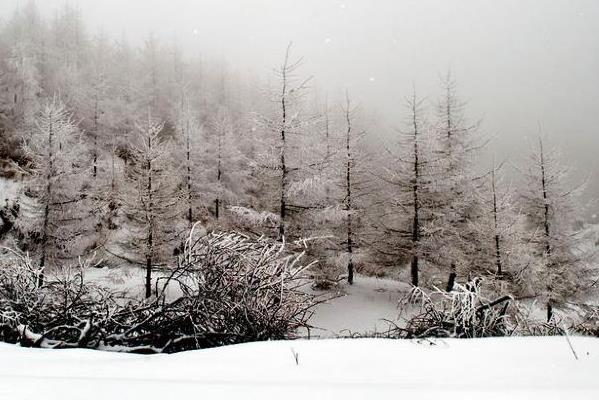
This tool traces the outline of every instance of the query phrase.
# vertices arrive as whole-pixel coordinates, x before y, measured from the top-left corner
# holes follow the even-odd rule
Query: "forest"
[[[303,72],[304,61],[290,42],[269,77],[232,73],[224,61],[194,57],[150,34],[141,46],[89,31],[78,8],[66,4],[51,17],[43,17],[31,1],[1,22],[0,36],[0,340],[36,347],[84,347],[141,352],[168,352],[274,338],[289,338],[308,325],[312,308],[364,277],[384,277],[410,285],[404,307],[421,307],[405,326],[396,321],[386,335],[471,337],[522,334],[561,334],[567,329],[598,336],[596,232],[582,218],[584,185],[573,184],[567,162],[542,132],[529,145],[529,157],[517,163],[491,159],[495,137],[482,131],[476,116],[470,115],[458,81],[449,71],[440,75],[437,98],[422,98],[416,87],[396,106],[403,125],[383,128],[357,94],[347,92],[342,99],[328,99]],[[124,295],[94,282],[94,271],[133,270],[134,291]]]

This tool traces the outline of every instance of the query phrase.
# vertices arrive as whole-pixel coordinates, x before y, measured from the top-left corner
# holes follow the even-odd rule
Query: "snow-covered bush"
[[[490,300],[483,294],[480,279],[474,279],[466,284],[456,283],[452,291],[448,292],[435,289],[430,294],[419,288],[413,288],[412,299],[420,302],[420,310],[408,320],[405,328],[397,327],[390,332],[405,337],[436,337],[469,338],[510,335],[513,329],[508,318],[508,308],[512,299],[509,295]]]
[[[177,269],[165,280],[164,288],[176,282],[183,294],[180,300],[182,307],[186,308],[190,331],[185,333],[193,336],[219,333],[223,335],[222,340],[228,343],[286,338],[298,328],[306,326],[316,299],[303,288],[309,283],[304,274],[313,264],[303,262],[304,252],[290,251],[287,245],[264,238],[253,239],[237,233],[222,232],[199,236],[192,231],[186,244]]]
[[[0,267],[0,340],[11,342],[18,342],[25,346],[44,347],[95,347],[99,345],[98,334],[103,324],[102,320],[111,315],[110,310],[116,307],[113,296],[109,291],[84,281],[84,271],[88,266],[90,261],[80,261],[77,265],[60,268],[47,275],[46,281],[42,287],[39,283],[43,268],[35,267],[28,255],[10,251],[10,256],[3,255]],[[92,336],[96,336],[96,344],[90,343]]]
[[[39,286],[42,269],[34,266],[28,256],[14,252],[11,257],[2,257],[3,263],[0,269],[0,340],[36,347],[57,348],[81,347],[144,353],[172,352],[253,341],[289,338],[299,327],[305,327],[317,299],[302,288],[308,283],[303,274],[312,264],[303,263],[303,252],[294,252],[283,244],[262,238],[254,239],[235,233],[215,233],[198,235],[192,230],[177,266],[154,281],[157,295],[149,299],[129,299],[113,291],[88,282],[84,278],[89,261],[80,261],[77,265],[57,269]],[[168,289],[178,289],[179,296],[166,295]]]
[[[517,327],[516,334],[524,336],[544,336],[561,335],[566,336],[570,334],[599,337],[599,307],[593,304],[581,303],[569,303],[562,305],[559,309],[547,310],[542,302],[536,300],[531,303],[516,303],[516,309],[513,315]]]

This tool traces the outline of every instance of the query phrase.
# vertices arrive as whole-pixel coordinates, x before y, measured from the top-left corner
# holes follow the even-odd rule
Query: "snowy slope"
[[[577,361],[564,337],[528,337],[467,340],[443,340],[436,343],[378,339],[290,341],[255,343],[169,355],[148,356],[119,354],[85,350],[33,350],[0,343],[0,399],[35,399],[55,400],[160,399],[330,399],[415,398],[420,399],[599,399],[599,339],[575,337],[570,340],[579,357]],[[298,354],[299,365],[295,362],[294,351]]]

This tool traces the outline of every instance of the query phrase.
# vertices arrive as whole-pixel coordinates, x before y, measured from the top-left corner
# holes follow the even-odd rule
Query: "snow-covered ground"
[[[357,275],[353,285],[342,284],[337,293],[338,297],[317,306],[309,323],[316,328],[311,330],[311,336],[322,337],[350,336],[356,333],[370,333],[383,332],[388,329],[388,324],[385,320],[395,321],[398,316],[398,302],[411,287],[407,284],[389,279],[382,279]]]
[[[344,399],[401,398],[437,399],[599,399],[599,339],[576,337],[570,338],[579,360],[577,361],[565,337],[527,337],[466,340],[438,340],[434,342],[381,339],[349,339],[269,342],[255,343],[169,355],[141,356],[85,350],[50,350],[28,349],[0,343],[0,399],[36,400],[181,399]]]
[[[357,275],[353,285],[342,283],[336,291],[328,292],[314,292],[333,299],[316,306],[312,317],[309,322],[312,327],[309,337],[328,338],[361,334],[383,332],[387,330],[388,324],[385,320],[395,321],[398,317],[398,302],[411,287],[407,284],[389,279],[382,279]],[[86,279],[93,281],[117,291],[122,291],[130,295],[139,297],[143,295],[144,289],[145,272],[143,268],[137,267],[124,266],[117,268],[89,268],[86,272]],[[173,296],[181,294],[173,284],[167,292]],[[301,331],[300,336],[308,336],[307,332]],[[160,276],[160,271],[154,273]]]
[[[0,205],[4,205],[5,201],[11,201],[17,198],[20,188],[20,184],[13,180],[7,179],[3,177],[0,177]]]
[[[255,343],[169,355],[147,356],[119,354],[85,350],[47,350],[27,349],[0,343],[0,399],[126,399],[173,399],[187,397],[217,399],[367,399],[381,396],[396,398],[407,396],[423,399],[598,399],[599,392],[599,339],[570,337],[577,360],[565,337],[416,341],[380,339],[335,339],[286,341]],[[408,285],[392,280],[371,278],[358,275],[354,285],[341,285],[336,299],[318,306],[312,319],[312,337],[346,336],[352,333],[381,332],[388,326],[383,319],[395,320],[398,315],[397,303],[408,290]],[[93,268],[88,271],[88,278],[134,294],[143,284],[143,270],[136,268]]]

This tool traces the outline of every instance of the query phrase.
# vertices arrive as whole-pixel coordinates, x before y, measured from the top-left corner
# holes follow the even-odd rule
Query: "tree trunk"
[[[543,222],[544,226],[545,244],[546,262],[547,273],[551,267],[551,256],[552,250],[550,240],[550,216],[549,203],[546,183],[546,169],[545,162],[542,139],[539,138],[540,158],[541,181],[542,187],[542,192],[544,204],[544,218]],[[553,315],[552,299],[547,302],[547,322],[550,322]]]
[[[98,150],[98,121],[99,117],[98,112],[98,97],[97,92],[95,96],[94,109],[94,130],[93,153],[93,170],[92,175],[94,179],[97,177],[97,172]]]
[[[286,113],[286,97],[287,83],[286,76],[287,60],[286,58],[285,65],[282,70],[283,72],[283,85],[281,99],[282,114],[280,138],[280,165],[279,167],[281,171],[280,190],[280,200],[279,227],[278,238],[280,241],[284,240],[285,232],[286,206],[287,179],[288,171],[286,163]]]
[[[218,150],[217,173],[217,186],[218,190],[220,190],[222,175],[222,132],[219,132],[218,145]],[[215,200],[215,217],[218,221],[220,212],[220,199],[218,196]],[[221,129],[222,131],[222,126]]]
[[[546,307],[547,307],[547,323],[550,323],[552,319],[553,315],[553,305],[551,300],[548,300]]]
[[[152,166],[151,161],[148,157],[147,166],[148,180],[147,184],[148,202],[147,240],[146,259],[145,297],[147,298],[151,297],[151,280],[152,270],[153,238],[153,218],[152,213],[154,212],[154,208],[152,196]],[[148,146],[149,150],[148,154],[151,154],[152,142],[150,136],[148,136]]]
[[[492,175],[492,184],[493,206],[494,228],[495,236],[494,234],[495,244],[495,252],[497,271],[497,275],[502,275],[502,262],[501,258],[500,237],[498,225],[498,214],[497,199],[496,190],[495,171],[495,167],[493,164]]]
[[[453,290],[457,276],[455,264],[452,263],[451,266],[451,270],[448,281],[446,289],[447,292],[451,292]]]
[[[187,174],[186,178],[187,184],[188,210],[188,219],[190,226],[190,228],[193,223],[192,198],[191,173],[191,152],[190,135],[190,131],[189,120],[187,120],[186,131],[186,152]]]
[[[46,178],[47,182],[46,187],[46,195],[44,211],[43,227],[41,244],[42,248],[40,260],[40,274],[38,278],[38,285],[39,287],[43,286],[44,280],[44,271],[46,264],[48,240],[49,240],[48,236],[50,213],[50,206],[52,194],[52,179],[54,171],[53,170],[53,127],[52,115],[51,113],[49,120],[50,121],[48,133],[48,171],[46,171]]]
[[[542,140],[539,138],[540,152],[540,162],[541,176],[542,192],[544,203],[544,229],[545,237],[546,241],[545,246],[547,257],[551,256],[550,234],[549,207],[548,196],[546,184],[546,176],[544,156]]]
[[[413,138],[413,157],[414,155],[413,170],[414,175],[413,178],[412,192],[413,196],[413,209],[412,240],[412,248],[411,271],[412,285],[416,287],[419,286],[419,264],[420,230],[420,222],[419,215],[420,207],[418,193],[419,189],[420,171],[419,149],[418,142],[419,129],[418,127],[417,104],[415,90],[411,104],[412,108]]]
[[[152,267],[152,258],[149,254],[146,258],[146,267],[145,288],[145,297],[147,298],[151,297],[152,293],[151,283]]]
[[[345,208],[347,212],[347,244],[348,262],[347,266],[348,272],[348,283],[353,285],[354,277],[353,252],[352,231],[352,220],[351,216],[352,206],[352,191],[351,180],[352,166],[351,159],[352,161],[351,148],[351,128],[350,101],[347,97],[346,122],[347,122],[346,143],[347,156],[346,171],[346,206]]]

